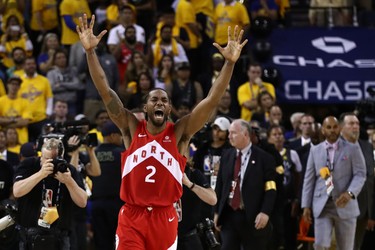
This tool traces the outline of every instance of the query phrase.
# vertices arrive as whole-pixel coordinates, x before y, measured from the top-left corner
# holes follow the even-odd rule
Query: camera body
[[[198,232],[199,233],[201,237],[207,245],[210,250],[216,250],[220,249],[221,244],[218,242],[213,231],[214,224],[213,220],[209,219],[210,218],[205,218],[205,220],[203,222],[199,223],[196,225]]]
[[[98,145],[98,141],[96,133],[87,133],[89,126],[89,121],[82,120],[78,121],[68,121],[63,123],[59,122],[51,123],[46,125],[48,132],[40,137],[38,140],[37,150],[41,150],[41,148],[45,139],[54,138],[59,139],[63,142],[64,148],[66,152],[72,152],[79,148],[82,144],[87,146],[94,147]],[[78,136],[79,140],[79,144],[75,146],[68,145],[68,141],[70,137],[74,136],[74,135]]]
[[[54,166],[53,173],[53,175],[59,172],[63,173],[68,171],[69,164],[65,159],[61,158],[57,157],[59,158],[54,158],[52,162]]]

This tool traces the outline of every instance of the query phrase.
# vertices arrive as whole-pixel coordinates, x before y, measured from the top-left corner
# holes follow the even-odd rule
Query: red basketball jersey
[[[131,205],[144,206],[169,206],[178,200],[182,195],[182,179],[186,162],[186,158],[179,153],[176,142],[173,123],[167,122],[166,129],[162,132],[154,136],[149,133],[146,128],[146,121],[141,121],[138,125],[134,135],[130,146],[126,151],[122,153],[122,180],[120,192],[120,196],[122,200]]]

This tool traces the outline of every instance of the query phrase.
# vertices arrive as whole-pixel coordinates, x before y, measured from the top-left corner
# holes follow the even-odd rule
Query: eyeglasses
[[[302,125],[312,125],[314,123],[310,122],[306,122],[302,123]]]

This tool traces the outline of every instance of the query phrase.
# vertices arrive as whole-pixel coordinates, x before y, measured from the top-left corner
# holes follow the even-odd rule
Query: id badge
[[[217,176],[212,175],[210,179],[210,182],[211,188],[215,190],[217,178]]]
[[[51,224],[53,224],[59,217],[58,212],[56,207],[46,207],[42,206],[41,208],[41,212],[38,221],[38,225],[45,228],[50,228]]]
[[[236,181],[232,181],[231,190],[229,196],[230,199],[233,199],[234,193],[235,187],[236,189],[237,182]]]
[[[327,195],[329,196],[334,188],[333,180],[332,175],[332,174],[325,180],[325,184],[327,189]]]

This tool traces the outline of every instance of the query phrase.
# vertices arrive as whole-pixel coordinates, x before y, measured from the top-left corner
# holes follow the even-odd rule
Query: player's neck
[[[156,135],[164,131],[166,127],[166,122],[161,126],[156,126],[149,121],[146,124],[146,128],[149,133],[153,135]]]

